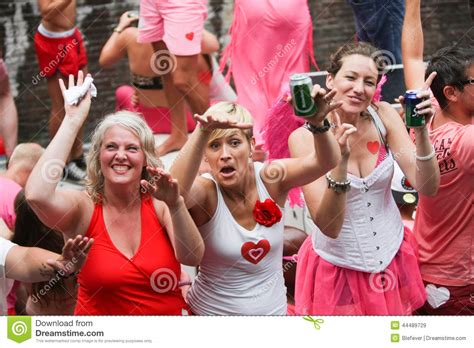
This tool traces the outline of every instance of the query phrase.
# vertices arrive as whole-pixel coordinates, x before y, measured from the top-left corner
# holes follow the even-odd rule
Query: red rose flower
[[[267,199],[263,202],[257,201],[254,208],[253,212],[253,216],[256,222],[267,227],[269,227],[276,223],[280,221],[282,217],[281,211],[274,201],[270,199]]]

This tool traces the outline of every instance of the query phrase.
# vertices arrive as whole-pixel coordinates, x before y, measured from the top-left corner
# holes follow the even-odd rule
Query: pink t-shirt
[[[15,224],[16,216],[14,210],[14,201],[18,193],[22,188],[22,187],[12,180],[4,177],[0,176],[0,216],[5,222],[9,229],[13,229]]]
[[[434,130],[430,129],[430,138],[435,148],[441,174],[441,180],[438,192],[435,197],[428,197],[420,194],[414,229],[416,239],[419,245],[422,278],[426,281],[449,286],[461,286],[473,284],[473,270],[474,260],[473,245],[474,222],[473,218],[474,166],[474,125],[464,125],[454,122],[449,122]]]

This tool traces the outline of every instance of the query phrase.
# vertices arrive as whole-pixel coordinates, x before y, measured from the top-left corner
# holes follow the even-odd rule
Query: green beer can
[[[421,127],[425,126],[425,115],[418,115],[418,111],[415,106],[424,100],[415,96],[422,90],[408,90],[405,95],[405,119],[406,127],[410,128],[414,128]]]
[[[314,100],[311,95],[311,91],[313,86],[312,81],[310,77],[304,74],[293,74],[290,79],[290,88],[292,99],[293,106],[295,115],[303,117],[311,117],[316,114],[317,110]]]

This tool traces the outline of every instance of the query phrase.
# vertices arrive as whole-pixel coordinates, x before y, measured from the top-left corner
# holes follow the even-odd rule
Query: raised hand
[[[318,85],[314,85],[311,93],[314,100],[316,104],[317,111],[315,115],[311,117],[306,117],[307,121],[312,124],[315,125],[323,121],[326,116],[331,112],[335,110],[341,106],[343,102],[337,101],[332,101],[337,91],[333,90],[329,92],[322,88]]]
[[[225,129],[232,128],[245,129],[249,129],[254,126],[250,123],[240,123],[230,118],[225,114],[221,115],[218,117],[211,115],[204,116],[196,114],[194,116],[195,121],[201,125],[201,129],[207,131],[211,131],[217,129]]]
[[[87,117],[90,109],[91,101],[91,93],[89,90],[87,93],[79,102],[77,105],[71,105],[66,102],[66,98],[65,96],[66,90],[76,86],[82,86],[84,79],[83,71],[79,71],[77,78],[77,84],[74,83],[74,75],[69,75],[68,89],[66,88],[63,80],[59,78],[59,83],[63,98],[65,102],[64,105],[66,115],[79,122],[83,123]]]
[[[431,99],[430,86],[437,74],[436,72],[432,72],[425,81],[423,87],[417,95],[417,98],[423,99],[423,101],[416,105],[418,115],[424,115],[426,122],[425,124],[428,124],[428,120],[434,115],[434,110],[432,106]],[[398,101],[402,106],[402,110],[404,110],[404,103],[405,101],[404,96],[399,96]],[[404,118],[404,116],[401,117]]]
[[[332,119],[336,122],[332,126],[334,135],[340,147],[342,157],[347,159],[350,155],[350,148],[348,140],[351,134],[357,133],[357,128],[351,124],[346,123],[342,123],[339,116],[336,111],[334,114],[333,112],[334,118]]]
[[[305,117],[305,120],[314,125],[316,125],[324,120],[327,115],[341,106],[343,102],[337,101],[332,101],[337,91],[333,90],[328,92],[323,88],[319,87],[321,86],[317,84],[313,86],[311,94],[316,104],[316,114],[311,117]],[[293,101],[291,95],[287,97],[286,101],[290,103]]]
[[[164,202],[169,207],[174,206],[178,201],[180,197],[179,187],[177,180],[172,178],[170,174],[161,169],[147,166],[147,170],[150,174],[152,178],[151,181],[141,180],[141,185],[144,190],[149,193],[155,198],[159,200]]]
[[[75,273],[79,271],[82,267],[86,259],[91,247],[93,243],[93,239],[89,239],[89,238],[79,235],[72,239],[68,239],[63,247],[61,256],[56,260],[48,260],[47,263],[63,276],[66,277]]]
[[[417,98],[423,99],[423,101],[415,106],[419,115],[424,115],[426,122],[425,124],[428,124],[429,119],[433,116],[434,112],[433,108],[432,108],[430,88],[432,82],[438,73],[432,72],[425,81],[424,84],[423,89],[417,94]]]
[[[132,11],[128,11],[124,13],[120,16],[119,23],[117,27],[118,30],[122,31],[126,28],[130,26],[133,22],[139,19],[139,17],[138,16],[134,16],[130,17],[130,14],[134,15]]]

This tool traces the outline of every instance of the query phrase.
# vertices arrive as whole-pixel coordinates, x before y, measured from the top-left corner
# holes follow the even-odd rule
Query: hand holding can
[[[426,127],[426,120],[430,118],[433,114],[433,110],[431,104],[429,88],[432,82],[436,76],[436,72],[432,72],[426,80],[424,85],[422,89],[410,90],[407,91],[403,99],[405,106],[405,123],[408,128]]]
[[[295,115],[306,118],[308,122],[316,124],[323,121],[327,114],[334,110],[342,105],[342,102],[336,102],[332,100],[336,94],[335,90],[328,92],[323,88],[318,85],[313,86],[309,76],[301,74],[291,76],[290,87],[294,111]]]
[[[426,125],[425,117],[419,114],[416,105],[420,104],[424,100],[417,97],[417,94],[422,91],[421,90],[408,90],[405,94],[404,98],[405,106],[405,121],[406,127],[410,128],[414,128],[423,127]]]
[[[316,104],[311,94],[313,86],[312,82],[310,77],[304,74],[293,74],[290,79],[290,88],[292,99],[293,106],[295,115],[303,117],[310,117],[314,115],[317,111]]]

